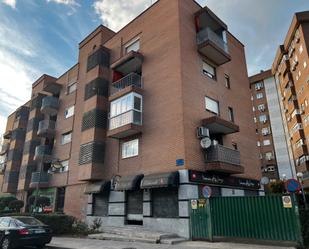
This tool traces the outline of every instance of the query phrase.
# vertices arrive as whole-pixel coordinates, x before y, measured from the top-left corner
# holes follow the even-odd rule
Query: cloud
[[[3,3],[13,8],[14,10],[16,7],[16,0],[2,0]]]
[[[53,2],[58,4],[71,5],[78,5],[75,0],[47,0],[47,2]]]
[[[132,1],[124,0],[96,0],[93,5],[96,13],[100,18],[102,20],[103,24],[115,31],[119,30],[138,15],[151,5],[151,0],[136,0]],[[154,0],[152,3],[156,2]]]

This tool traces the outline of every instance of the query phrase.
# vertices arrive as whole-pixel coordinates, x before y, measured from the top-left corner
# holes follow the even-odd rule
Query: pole
[[[39,177],[36,187],[36,192],[34,202],[34,206],[33,213],[35,213],[37,209],[37,202],[39,195],[39,188],[41,177],[41,172],[43,167],[41,166],[43,166],[43,162],[40,162],[39,165]]]
[[[306,199],[306,195],[304,191],[303,183],[302,179],[300,179],[300,183],[302,191],[302,194],[305,206],[305,210],[309,209],[308,208],[307,200]]]

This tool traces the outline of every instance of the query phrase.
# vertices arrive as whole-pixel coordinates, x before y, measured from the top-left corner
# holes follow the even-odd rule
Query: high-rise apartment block
[[[31,100],[9,117],[5,139],[3,156],[7,156],[2,191],[12,193],[26,202],[29,197],[39,191],[41,195],[50,196],[53,209],[91,221],[95,217],[102,217],[103,224],[117,226],[128,224],[137,224],[163,231],[175,232],[189,238],[189,203],[192,198],[202,197],[204,185],[211,186],[213,196],[248,195],[258,195],[261,174],[256,145],[256,134],[252,122],[253,118],[244,47],[228,30],[227,26],[208,7],[203,8],[192,0],[159,0],[117,33],[103,26],[99,26],[79,44],[78,63],[58,78],[44,75],[33,84]]]

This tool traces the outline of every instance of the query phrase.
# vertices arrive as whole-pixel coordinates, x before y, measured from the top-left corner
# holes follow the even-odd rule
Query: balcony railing
[[[49,174],[46,172],[33,172],[31,176],[31,180],[30,185],[31,188],[36,187],[38,184],[41,187],[48,186],[49,180]]]
[[[4,143],[6,144],[2,144],[0,151],[0,155],[3,155],[7,153],[10,145],[9,143]]]
[[[142,123],[142,113],[134,110],[130,110],[117,116],[111,117],[109,121],[109,130],[115,129],[123,126],[128,124],[132,124],[141,125]]]
[[[142,80],[140,75],[135,73],[131,73],[129,74],[117,81],[112,84],[110,95],[112,95],[120,91],[125,88],[130,86],[134,86],[140,88],[142,88]]]
[[[51,120],[43,120],[39,122],[38,130],[37,134],[38,136],[42,136],[51,137],[55,135],[55,121]]]
[[[59,102],[58,98],[51,96],[47,96],[42,99],[42,101],[41,112],[45,114],[52,115],[50,116],[56,115],[59,108]]]
[[[197,37],[197,44],[199,45],[203,43],[203,42],[210,41],[214,43],[227,53],[229,53],[228,48],[228,46],[226,42],[217,34],[209,28],[206,28],[198,32]]]
[[[51,161],[52,155],[52,151],[50,146],[46,145],[38,145],[35,150],[35,154],[34,158],[36,161],[40,161],[47,162]]]
[[[240,152],[236,150],[229,148],[223,146],[218,144],[219,145],[214,145],[207,149],[206,154],[206,163],[219,162],[223,163],[236,165],[240,166]]]

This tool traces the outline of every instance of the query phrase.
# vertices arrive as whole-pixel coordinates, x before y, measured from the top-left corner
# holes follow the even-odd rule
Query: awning
[[[159,174],[155,174],[144,176],[143,180],[141,182],[141,189],[159,188],[172,187],[177,187],[179,184],[179,173],[177,170],[176,172],[164,173]]]
[[[143,178],[143,175],[136,175],[132,176],[122,176],[119,180],[115,185],[115,189],[113,190],[118,191],[134,190],[138,189],[142,178]]]
[[[95,194],[100,193],[104,191],[108,191],[110,188],[110,182],[108,181],[100,181],[96,182],[88,183],[87,185],[84,193],[87,194]]]

